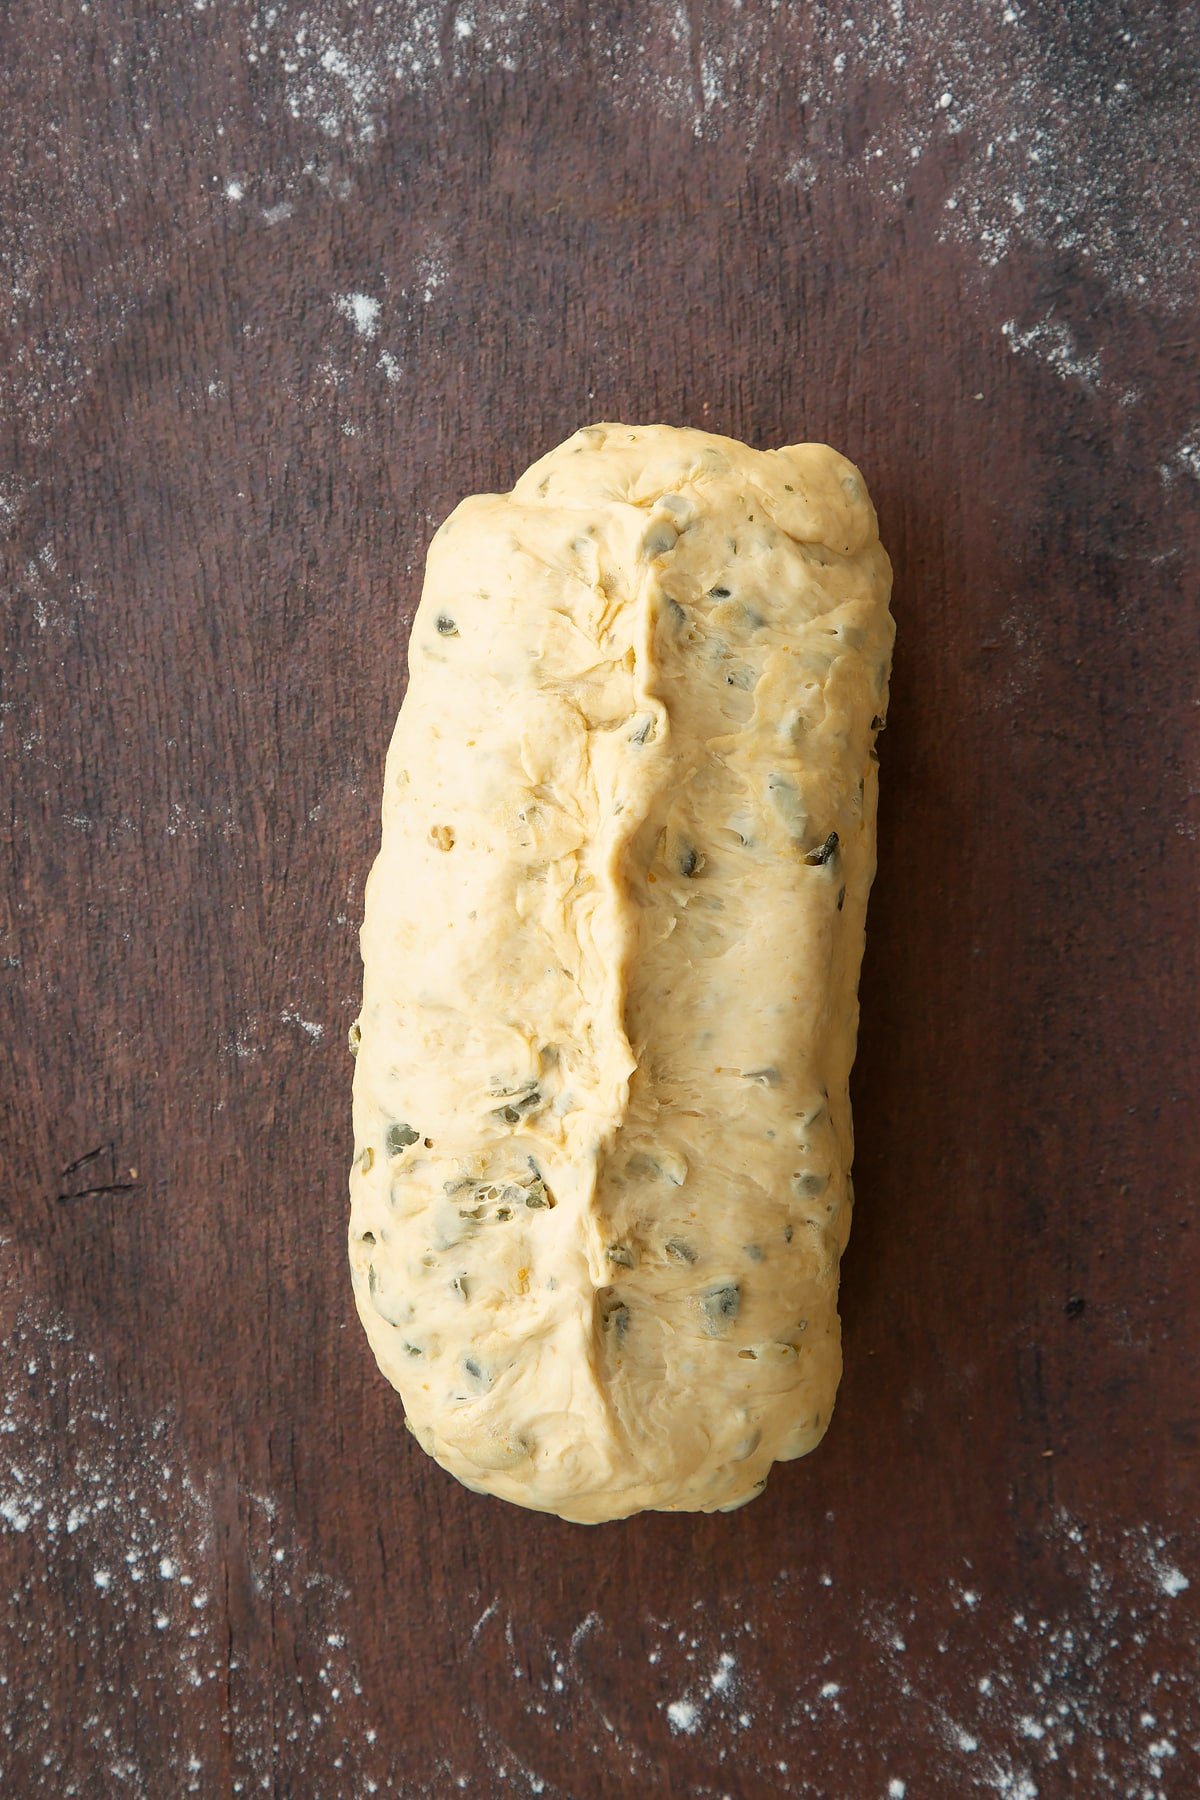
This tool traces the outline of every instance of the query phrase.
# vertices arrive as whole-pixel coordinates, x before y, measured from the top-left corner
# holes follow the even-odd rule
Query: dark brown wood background
[[[847,0],[845,9],[744,0],[338,4],[340,0],[9,0],[0,29],[2,406],[0,1309],[0,1785],[6,1795],[563,1796],[1191,1796],[1200,1791],[1200,1325],[1196,1190],[1198,508],[1196,8],[1170,4]],[[576,1529],[464,1493],[415,1449],[353,1316],[344,1250],[356,930],[427,536],[463,492],[498,486],[584,421],[689,421],[767,445],[815,436],[862,463],[896,567],[897,649],[856,1084],[858,1218],[845,1268],[846,1376],[830,1437],[740,1515]]]

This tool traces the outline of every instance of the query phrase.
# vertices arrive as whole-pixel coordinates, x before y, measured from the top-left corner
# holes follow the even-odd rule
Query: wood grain
[[[0,795],[9,875],[0,892],[0,1261],[7,1397],[0,1450],[0,1787],[14,1795],[754,1796],[1189,1795],[1200,1789],[1196,1033],[1196,559],[1200,432],[1193,266],[1199,25],[1194,6],[860,4],[853,15],[758,1],[464,5],[13,0],[0,21],[0,244],[8,286],[0,396]],[[822,437],[865,468],[897,570],[898,641],[855,1087],[858,1212],[843,1279],[847,1372],[828,1440],[740,1515],[575,1529],[463,1493],[413,1446],[353,1317],[343,1244],[357,923],[427,537],[463,492],[506,486],[532,457],[590,418],[688,421],[764,444]]]

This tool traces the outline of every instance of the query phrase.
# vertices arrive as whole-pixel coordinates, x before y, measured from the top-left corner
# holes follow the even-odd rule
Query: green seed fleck
[[[370,1264],[368,1270],[368,1291],[372,1306],[379,1317],[396,1329],[412,1309],[402,1309],[402,1318],[393,1317],[386,1307],[386,1303],[381,1303],[380,1295],[381,1283],[374,1265]]]
[[[648,560],[668,554],[675,549],[678,541],[678,535],[674,529],[667,524],[650,529],[643,542],[643,553]]]
[[[820,866],[829,863],[838,850],[839,842],[838,832],[832,831],[822,845],[806,854],[804,861],[810,866]]]
[[[771,1087],[778,1086],[782,1080],[778,1068],[772,1065],[759,1068],[742,1071],[743,1079],[757,1082],[760,1086]]]
[[[536,1083],[530,1083],[518,1090],[507,1090],[509,1097],[505,1105],[493,1111],[491,1116],[509,1125],[517,1125],[523,1116],[541,1106],[543,1099],[541,1091]]]
[[[818,1198],[829,1186],[830,1174],[816,1171],[806,1171],[793,1174],[793,1185],[798,1196],[805,1198]]]
[[[624,1302],[609,1302],[603,1313],[603,1324],[605,1330],[612,1333],[618,1345],[623,1344],[628,1333],[630,1321],[629,1309]]]
[[[710,1333],[718,1333],[738,1315],[741,1297],[740,1286],[735,1283],[727,1282],[708,1290],[699,1297],[699,1302],[706,1319]]]

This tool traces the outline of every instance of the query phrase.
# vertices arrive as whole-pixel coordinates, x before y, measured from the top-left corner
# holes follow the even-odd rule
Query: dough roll
[[[469,1487],[588,1523],[639,1511],[733,1509],[763,1488],[772,1462],[809,1452],[827,1429],[841,1368],[836,1285],[851,1214],[849,1089],[876,811],[875,734],[885,709],[891,647],[890,568],[861,475],[833,449],[809,443],[766,453],[697,430],[601,425],[585,429],[533,465],[507,495],[467,498],[435,534],[409,648],[410,681],[387,758],[381,849],[367,885],[362,941],[366,986],[356,1042],[350,1255],[357,1306],[375,1354],[423,1448]]]

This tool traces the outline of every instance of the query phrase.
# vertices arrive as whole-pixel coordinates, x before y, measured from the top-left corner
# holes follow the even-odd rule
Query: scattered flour
[[[451,108],[515,70],[548,89],[582,77],[597,109],[582,126],[684,134],[744,162],[760,143],[764,119],[788,97],[775,182],[866,207],[872,234],[901,222],[956,249],[967,273],[967,299],[1014,348],[1089,391],[1120,362],[1122,318],[1097,307],[1097,286],[1128,305],[1172,312],[1195,301],[1200,135],[1194,128],[1190,8],[1049,9],[954,0],[918,11],[897,0],[856,8],[783,8],[777,0],[648,0],[565,36],[552,0],[500,0],[476,10],[411,0],[400,6],[341,6],[334,0],[232,0],[190,16],[185,6],[163,12],[151,57],[108,43],[97,7],[82,11],[54,81],[85,89],[99,53],[120,69],[126,137],[100,148],[86,131],[58,142],[50,103],[26,162],[55,165],[56,200],[51,229],[34,176],[21,174],[0,226],[0,255],[12,288],[16,347],[0,375],[0,410],[18,419],[30,447],[48,446],[106,375],[114,350],[165,284],[183,247],[225,230],[229,204],[260,200],[242,215],[247,228],[277,228],[315,194],[349,200],[359,164],[376,157],[404,109]],[[208,183],[155,231],[122,231],[124,216],[182,177],[182,146],[160,128],[164,82],[205,54],[212,104],[195,128],[213,169]],[[22,309],[53,281],[65,246],[96,241],[109,246],[102,264],[88,256],[88,290],[58,324],[21,332]],[[990,271],[1016,260],[1031,292],[1055,289],[1055,314],[1001,321]],[[404,296],[418,310],[449,286],[445,255],[417,251]],[[334,298],[364,342],[380,335],[379,301],[360,291]],[[1160,458],[1165,482],[1196,467],[1194,438]],[[389,382],[400,380],[405,347],[383,349],[375,366]],[[19,79],[0,68],[0,102]],[[161,140],[153,158],[142,151],[155,129]],[[249,79],[256,99],[247,109],[240,85]]]
[[[281,1022],[294,1024],[314,1043],[319,1043],[324,1035],[324,1026],[319,1022],[304,1018],[301,1014],[291,1009],[285,1009],[280,1015]]]
[[[550,0],[506,0],[453,18],[427,1],[359,9],[319,3],[221,8],[263,95],[284,108],[308,158],[283,197],[255,214],[267,228],[289,220],[310,178],[336,199],[353,191],[340,163],[374,156],[396,106],[449,96],[465,81],[519,67],[552,81],[585,55],[617,113],[744,154],[781,93],[794,100],[794,136],[778,171],[779,185],[865,194],[877,229],[915,202],[936,209],[940,238],[980,275],[975,296],[986,307],[988,272],[1015,258],[1168,312],[1194,298],[1196,233],[1190,216],[1200,165],[1189,84],[1163,79],[1172,23],[1158,8],[1156,31],[1139,29],[1138,8],[1061,12],[953,1],[915,21],[901,0],[848,11],[812,7],[782,31],[777,6],[659,0],[595,22],[588,45],[564,50]],[[65,1628],[95,1671],[112,1643],[152,1697],[186,1685],[206,1698],[204,1739],[177,1742],[178,1792],[211,1793],[226,1733],[254,1783],[326,1781],[329,1793],[400,1791],[346,1640],[344,1592],[316,1567],[270,1498],[243,1492],[253,1606],[292,1618],[303,1683],[277,1696],[242,1662],[217,1589],[213,1484],[182,1461],[170,1419],[142,1428],[110,1415],[103,1372],[65,1324],[20,1313],[4,1336],[0,1430],[0,1542],[18,1582],[0,1618],[0,1670],[31,1669],[30,1646]],[[903,1607],[861,1608],[862,1662],[873,1690],[909,1707],[911,1743],[889,1751],[933,1771],[943,1790],[1037,1800],[1068,1790],[1100,1797],[1150,1794],[1193,1757],[1200,1656],[1188,1556],[1149,1526],[1120,1538],[1058,1514],[1049,1547],[1064,1593],[1047,1613],[1013,1613],[975,1579]],[[134,133],[153,118],[154,64],[128,64],[130,135],[116,177],[92,154],[53,151],[63,203],[52,233],[31,198],[6,209],[0,239],[16,312],[44,283],[64,240],[112,245],[77,317],[18,344],[0,385],[0,403],[36,448],[52,442],[185,244],[246,195],[243,180],[216,176],[162,238],[110,229],[139,197]],[[858,1750],[871,1699],[812,1661],[787,1702],[764,1690],[732,1630],[672,1619],[647,1622],[656,1722],[702,1746],[739,1744],[746,1779],[766,1792],[816,1744]],[[592,1612],[532,1671],[523,1667],[496,1598],[470,1631],[469,1652],[502,1624],[519,1708],[541,1725],[572,1717],[584,1743],[645,1783],[654,1754],[621,1734],[589,1692],[587,1658],[612,1653],[602,1617]],[[78,1772],[60,1767],[43,1695],[7,1673],[0,1694],[6,1754],[19,1753],[29,1795],[74,1796]],[[1112,355],[1065,309],[998,325],[1012,353],[1032,355],[1063,380],[1095,389]],[[142,1792],[127,1698],[110,1679],[77,1729],[98,1780]],[[470,1714],[497,1779],[534,1794],[548,1786],[472,1701]],[[450,284],[443,251],[416,257],[405,287],[409,303],[431,304]],[[366,344],[379,338],[381,301],[359,290],[333,296],[334,307]],[[1163,482],[1200,478],[1200,432],[1194,427],[1163,457]],[[18,524],[29,484],[0,474],[0,529]],[[226,1048],[239,1058],[262,1053],[259,1019],[247,1018]],[[205,824],[176,802],[165,827],[169,837],[196,838]],[[402,379],[402,356],[381,348],[375,366],[390,383]],[[287,1010],[279,1017],[319,1043],[324,1026]],[[468,1786],[447,1761],[430,1793]],[[63,1613],[58,1579],[77,1585],[76,1613]],[[887,1800],[906,1800],[907,1781],[888,1777]],[[844,129],[857,110],[867,127],[853,143]],[[70,1426],[88,1416],[86,1456]],[[159,34],[166,54],[175,16],[164,14]],[[256,149],[248,122],[237,159]],[[42,631],[56,621],[40,596]]]
[[[1088,356],[1081,353],[1068,326],[1051,318],[1047,318],[1025,329],[1019,329],[1015,320],[1005,321],[1000,329],[1013,352],[1030,351],[1056,373],[1065,378],[1072,378],[1094,387],[1100,384],[1101,360],[1099,355]]]
[[[445,262],[438,255],[425,255],[419,260],[414,287],[423,303],[428,304],[440,290],[446,286],[449,279],[449,271]]]
[[[259,1037],[259,1022],[256,1016],[252,1015],[242,1022],[237,1028],[232,1038],[224,1047],[224,1053],[232,1054],[241,1060],[253,1059],[262,1053],[265,1046]]]
[[[1158,17],[1142,30],[1135,12],[1097,17],[1075,34],[1048,26],[1018,5],[995,8],[984,18],[974,0],[956,0],[916,17],[901,0],[845,12],[817,7],[793,14],[783,30],[775,7],[734,0],[650,0],[622,20],[598,16],[585,43],[563,47],[550,0],[508,0],[456,18],[449,40],[442,38],[443,9],[420,0],[411,5],[350,14],[332,5],[280,5],[251,16],[244,41],[248,60],[276,71],[291,118],[365,156],[386,132],[391,108],[413,97],[446,92],[487,72],[520,69],[551,79],[586,60],[590,80],[620,108],[680,123],[696,137],[753,151],[772,94],[797,97],[796,139],[781,174],[794,181],[865,185],[880,201],[903,203],[919,168],[932,162],[945,172],[931,201],[940,208],[943,235],[988,268],[1028,248],[1091,269],[1116,290],[1169,308],[1188,303],[1197,241],[1189,217],[1200,175],[1200,140],[1192,129],[1189,85],[1162,80],[1164,57],[1187,52],[1186,25]],[[868,126],[852,140],[847,130],[856,99]]]
[[[420,1800],[440,1800],[449,1789],[444,1767],[417,1779],[384,1748],[380,1713],[364,1692],[344,1621],[346,1589],[314,1565],[272,1498],[237,1487],[233,1515],[225,1477],[202,1477],[180,1457],[169,1417],[143,1428],[110,1409],[106,1371],[65,1319],[37,1314],[12,1298],[11,1249],[5,1245],[0,1268],[0,1563],[6,1584],[0,1615],[0,1755],[5,1790],[28,1800],[79,1800],[98,1791],[204,1796],[223,1790],[228,1753],[243,1778],[233,1792],[286,1791],[324,1796],[403,1792]],[[83,1704],[68,1735],[53,1714],[46,1676],[64,1636],[73,1642]],[[156,1740],[172,1745],[175,1775],[166,1788],[138,1763],[139,1715],[149,1705],[161,1716]],[[273,1680],[259,1658],[278,1618],[288,1619],[289,1678]],[[227,1612],[223,1572],[230,1550],[247,1575],[233,1612]],[[185,1712],[177,1704],[181,1688],[191,1695]],[[69,1744],[80,1761],[62,1760]],[[257,1616],[248,1631],[245,1606]]]
[[[250,1015],[240,1023],[231,1038],[226,1041],[221,1053],[245,1060],[256,1058],[267,1050],[269,1044],[264,1040],[262,1020],[256,1015]],[[307,1018],[294,1008],[285,1008],[278,1015],[280,1024],[295,1026],[313,1045],[321,1043],[326,1032],[323,1023]]]
[[[0,531],[6,535],[14,529],[23,510],[25,500],[30,490],[30,484],[15,473],[10,472],[0,476]]]
[[[1194,1613],[1183,1614],[1190,1578],[1165,1535],[1146,1526],[1122,1535],[1091,1528],[1061,1511],[1053,1517],[1045,1546],[1061,1602],[1051,1610],[1015,1610],[992,1594],[969,1565],[937,1591],[879,1607],[858,1597],[850,1613],[858,1622],[853,1678],[829,1671],[830,1652],[815,1650],[793,1669],[790,1698],[768,1690],[755,1664],[757,1630],[749,1610],[734,1630],[719,1631],[700,1602],[683,1618],[647,1616],[641,1622],[650,1694],[671,1738],[689,1743],[715,1772],[736,1753],[741,1792],[776,1794],[781,1773],[806,1800],[823,1792],[816,1773],[858,1767],[867,1752],[887,1758],[886,1800],[907,1800],[919,1770],[929,1792],[999,1796],[1001,1800],[1049,1800],[1070,1790],[1097,1800],[1157,1799],[1157,1784],[1195,1753],[1194,1695],[1200,1682],[1200,1629]],[[544,1645],[545,1676],[527,1682],[516,1614],[503,1621],[493,1600],[471,1638],[491,1623],[509,1648],[519,1715],[507,1739],[496,1738],[494,1755],[502,1760],[544,1728],[570,1729],[583,1749],[607,1756],[625,1783],[636,1784],[654,1767],[633,1732],[620,1730],[591,1699],[590,1669],[611,1670],[612,1642],[601,1615],[590,1613],[563,1646]],[[802,1604],[813,1643],[822,1641],[820,1608],[839,1604],[817,1577]],[[878,1733],[881,1718],[900,1732],[890,1743]],[[811,1788],[795,1771],[812,1770]]]

